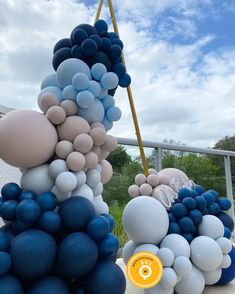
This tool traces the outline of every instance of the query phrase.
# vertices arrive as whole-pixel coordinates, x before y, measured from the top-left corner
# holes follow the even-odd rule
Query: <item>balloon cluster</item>
[[[116,106],[113,96],[118,85],[125,87],[130,84],[130,78],[121,62],[122,42],[114,33],[108,33],[106,23],[100,19],[95,26],[83,25],[76,27],[73,31],[70,39],[62,39],[55,45],[53,63],[56,73],[48,76],[41,82],[41,90],[38,97],[38,104],[43,113],[30,110],[17,110],[7,113],[0,121],[0,157],[7,163],[21,169],[20,186],[15,183],[8,183],[2,189],[2,199],[0,196],[0,215],[6,224],[0,231],[0,293],[20,293],[39,294],[48,292],[60,294],[73,293],[84,293],[123,294],[125,290],[125,277],[122,271],[115,263],[119,244],[117,238],[111,233],[114,225],[112,217],[108,214],[109,209],[102,197],[103,185],[112,178],[112,166],[105,158],[117,147],[117,139],[106,133],[121,116],[121,110]],[[80,49],[81,55],[77,54]]]
[[[213,190],[206,191],[200,186],[195,184],[181,171],[174,169],[167,169],[157,172],[151,168],[148,178],[143,173],[136,176],[134,185],[130,186],[129,191],[130,196],[135,198],[128,203],[123,212],[123,227],[129,239],[123,249],[123,259],[126,264],[133,254],[143,251],[151,252],[160,258],[164,267],[162,280],[155,287],[145,290],[145,294],[173,294],[174,290],[178,294],[202,294],[205,285],[212,285],[217,283],[223,285],[232,281],[235,277],[235,249],[230,239],[234,226],[234,221],[225,211],[231,208],[231,202],[227,199],[219,196],[217,192]]]
[[[117,288],[115,293],[125,293],[125,278],[121,270],[115,263],[119,246],[119,242],[116,236],[111,233],[114,227],[114,219],[108,214],[96,215],[95,209],[91,202],[83,197],[71,197],[60,204],[59,209],[55,211],[57,204],[57,197],[52,192],[45,192],[37,197],[36,193],[23,191],[16,183],[8,183],[2,189],[2,199],[0,209],[0,216],[9,223],[0,230],[0,287],[1,293],[43,293],[48,292],[61,294],[74,292],[78,293],[110,293],[113,287]]]

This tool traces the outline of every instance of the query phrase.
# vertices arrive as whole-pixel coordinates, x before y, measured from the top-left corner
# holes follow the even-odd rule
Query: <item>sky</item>
[[[231,0],[137,0],[133,1],[113,0],[121,37],[124,43],[124,51],[128,71],[132,78],[132,88],[141,131],[143,139],[160,142],[166,139],[198,147],[212,147],[221,137],[235,135],[235,37],[234,33],[235,23],[235,2]],[[53,47],[57,40],[69,36],[73,28],[80,23],[93,23],[98,1],[90,0],[49,0],[0,0],[0,104],[11,107],[37,109],[37,97],[40,91],[40,84],[43,78],[54,72],[51,64]],[[127,95],[125,89],[118,89],[115,96],[116,104],[122,109],[123,115],[120,121],[116,122],[110,133],[118,137],[135,138],[135,132],[133,124]],[[101,18],[107,21],[112,31],[111,20],[106,6],[102,11]]]

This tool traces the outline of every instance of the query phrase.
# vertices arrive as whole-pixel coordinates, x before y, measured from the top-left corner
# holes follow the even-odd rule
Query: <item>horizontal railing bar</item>
[[[224,156],[230,156],[235,157],[235,152],[231,151],[222,150],[209,148],[202,148],[189,146],[181,145],[177,145],[165,143],[155,142],[153,141],[143,140],[143,143],[144,147],[151,148],[160,148],[168,150],[180,151],[198,153],[206,154],[210,154]],[[126,138],[116,137],[118,141],[118,143],[122,145],[133,146],[138,146],[138,143],[136,139],[130,139]]]

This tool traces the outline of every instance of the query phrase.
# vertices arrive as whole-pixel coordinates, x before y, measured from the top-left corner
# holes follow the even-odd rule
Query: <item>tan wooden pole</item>
[[[95,19],[95,23],[100,17],[100,16],[103,4],[103,0],[100,0],[99,3],[99,4],[96,15]]]

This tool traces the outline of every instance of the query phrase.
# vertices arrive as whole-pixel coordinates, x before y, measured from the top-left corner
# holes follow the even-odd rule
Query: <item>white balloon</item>
[[[93,191],[94,196],[98,196],[98,195],[102,194],[103,190],[103,185],[101,182],[99,183],[92,189]]]
[[[162,286],[162,283],[157,284],[155,287],[152,288],[146,289],[144,291],[145,294],[173,294],[174,292],[174,288],[167,289]]]
[[[54,179],[56,179],[56,178],[59,174],[63,172],[68,171],[68,168],[66,164],[65,160],[59,159],[52,161],[49,166],[49,172],[50,176]]]
[[[203,273],[205,280],[205,284],[207,285],[211,285],[215,284],[220,280],[222,273],[222,272],[221,268],[219,268],[213,271],[207,272],[209,271],[204,271]]]
[[[171,267],[173,264],[175,257],[174,258],[174,253],[168,248],[161,248],[158,252],[157,254],[163,264],[164,267]]]
[[[66,193],[71,192],[76,188],[77,184],[77,179],[73,172],[64,171],[66,172],[63,172],[57,176],[55,183],[57,187],[62,193]]]
[[[86,184],[83,185],[79,187],[79,188],[72,191],[72,196],[80,196],[86,198],[90,201],[93,202],[93,192],[91,188]]]
[[[78,188],[86,183],[86,178],[87,180],[86,173],[83,171],[78,171],[80,172],[76,172],[74,173],[77,179],[77,184],[76,188]]]
[[[212,238],[215,239],[220,238],[218,237],[223,237],[224,233],[224,226],[220,219],[215,216],[211,215],[204,215],[202,221],[198,227],[198,231],[199,235],[203,236],[207,236]]]
[[[94,202],[97,201],[103,201],[103,199],[102,195],[99,195],[94,197]]]
[[[95,169],[89,169],[86,173],[87,178],[86,183],[92,188],[93,188],[100,182],[101,178],[101,176],[99,172]]]
[[[222,268],[226,268],[230,267],[232,261],[231,260],[230,256],[227,254],[223,256],[223,259],[221,265]]]
[[[109,213],[109,209],[107,204],[103,201],[95,201],[94,204],[96,215],[101,215],[99,214],[107,213],[107,214]]]
[[[71,192],[67,193],[63,193],[55,186],[54,186],[51,191],[52,192],[56,195],[58,202],[61,202],[71,197]]]
[[[138,246],[137,246],[134,252],[134,253],[143,252],[149,252],[154,254],[157,255],[157,254],[159,250],[159,249],[156,245],[150,244],[142,244]]]
[[[131,200],[124,209],[122,219],[124,230],[127,233],[128,237],[138,244],[148,243],[159,244],[163,238],[167,235],[169,224],[169,220],[168,215],[165,209],[160,202],[151,197],[145,196],[141,196]]]
[[[161,243],[160,248],[166,247],[167,248],[171,249],[175,256],[176,257],[180,256],[184,256],[188,258],[190,257],[190,248],[189,244],[185,238],[180,235],[176,234],[170,234],[165,237]]]
[[[100,164],[97,164],[95,168],[100,174],[102,170],[102,169]]]
[[[178,278],[177,277],[176,273],[171,267],[167,267],[163,269],[163,275],[161,281],[162,286],[165,288],[169,289],[174,288],[177,283]]]
[[[49,166],[48,164],[44,164],[42,165],[27,169],[22,175],[21,177],[20,184],[22,189],[28,191],[32,191],[36,193],[38,195],[44,192],[46,192],[51,191],[51,190],[54,185],[54,180],[50,177],[49,172]]]
[[[201,294],[203,291],[205,287],[205,280],[202,272],[194,266],[192,266],[192,270],[189,273],[189,274],[182,278],[180,282],[175,286],[175,291],[179,294]]]
[[[217,242],[213,239],[209,237],[205,236],[200,236],[196,238],[190,243],[191,253],[191,260],[193,263],[195,265],[200,269],[204,271],[213,271],[215,270],[221,265],[223,257],[222,251]]]
[[[127,264],[128,261],[134,253],[135,249],[136,249],[137,245],[134,241],[130,240],[124,245],[122,253],[122,255],[124,263]]]
[[[183,256],[177,256],[175,260],[173,266],[173,268],[177,274],[177,276],[183,277],[184,276],[188,274],[192,269],[192,264],[190,260],[187,257]]]
[[[231,249],[232,251],[232,245],[233,247],[231,240],[228,239],[224,237],[221,237],[216,240],[216,241],[219,245],[222,250],[223,254],[227,254],[230,253]]]

